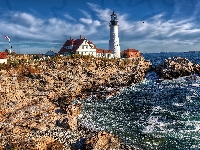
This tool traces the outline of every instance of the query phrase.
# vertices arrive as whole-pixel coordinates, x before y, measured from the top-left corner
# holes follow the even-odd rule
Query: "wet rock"
[[[80,112],[81,108],[81,104],[76,104],[72,105],[73,104],[69,105],[66,111],[67,111],[67,113],[68,123],[71,130],[77,130],[78,126],[78,116]]]
[[[199,74],[200,69],[199,65],[195,64],[194,64],[187,59],[188,58],[175,57],[173,58],[169,58],[164,61],[163,64],[157,65],[155,68],[156,73],[158,74],[160,78],[167,79],[172,79],[181,77],[185,76],[189,76],[195,74],[195,73]]]

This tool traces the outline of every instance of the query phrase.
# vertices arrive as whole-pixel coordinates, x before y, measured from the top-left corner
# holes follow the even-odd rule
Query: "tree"
[[[8,49],[5,49],[4,52],[6,52],[7,56],[9,53]]]
[[[127,54],[125,53],[123,53],[122,56],[122,58],[127,58]]]

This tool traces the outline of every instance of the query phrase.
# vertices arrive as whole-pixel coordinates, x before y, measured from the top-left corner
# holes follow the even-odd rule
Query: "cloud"
[[[30,11],[36,15],[42,17],[38,12],[33,9],[29,8]]]
[[[77,20],[68,14],[65,14],[64,17],[69,20],[71,20],[77,22]]]
[[[92,24],[93,23],[92,19],[80,18],[80,21],[86,24]]]
[[[93,27],[100,26],[101,25],[100,21],[96,20],[89,19],[85,18],[81,18],[79,19],[81,23],[82,22],[85,24],[89,25],[93,25]]]
[[[2,21],[0,25],[0,32],[4,35],[11,34],[11,37],[17,37],[21,40],[26,40],[24,39],[31,41],[31,40],[42,41],[49,41],[62,40],[64,36],[75,36],[81,34],[85,35],[89,35],[95,32],[96,30],[96,26],[100,26],[100,22],[98,20],[86,19],[82,18],[81,21],[85,23],[92,24],[91,26],[87,26],[87,25],[80,23],[82,22],[76,23],[68,22],[64,20],[56,18],[51,18],[44,20],[43,20],[32,15],[27,13],[22,12],[22,13],[18,12],[16,13],[15,13],[10,16],[13,21],[12,23],[11,23],[6,20]]]
[[[109,22],[110,21],[110,17],[111,11],[110,9],[101,9],[98,5],[91,3],[87,3],[90,8],[91,9],[95,12],[99,19],[105,22]]]
[[[27,13],[21,12],[23,13],[14,13],[12,17],[12,21],[17,22],[23,25],[29,26],[36,25],[40,25],[44,22],[40,19],[38,19],[33,16],[33,15]]]
[[[78,9],[85,15],[78,18],[76,20],[72,14],[66,13],[63,15],[65,19],[61,18],[42,18],[38,15],[34,15],[26,12],[12,12],[5,15],[8,17],[4,17],[5,13],[0,16],[4,16],[1,18],[0,31],[0,35],[10,35],[11,39],[11,42],[17,41],[23,45],[30,45],[28,46],[17,46],[21,49],[27,48],[31,48],[30,42],[43,44],[50,45],[56,48],[52,43],[59,43],[60,47],[69,37],[77,38],[81,35],[87,38],[96,44],[103,45],[101,44],[107,45],[104,47],[108,47],[109,37],[109,28],[110,17],[112,10],[107,8],[103,9],[97,5],[92,3],[87,3],[89,8],[87,11]],[[129,15],[121,12],[116,12],[119,22],[119,34],[121,50],[131,47],[138,49],[142,51],[150,51],[151,48],[155,51],[164,50],[168,51],[177,49],[180,45],[184,46],[192,46],[197,45],[199,40],[200,30],[197,25],[198,25],[195,21],[196,18],[195,15],[185,18],[172,18],[168,20],[165,19],[166,13],[164,12],[155,15],[146,19],[144,23],[140,20],[131,20]],[[198,14],[197,8],[194,14]],[[93,13],[92,15],[89,13],[87,13],[91,11]],[[6,42],[4,38],[1,42]],[[43,48],[34,47],[41,50]],[[176,11],[178,12],[178,7]],[[46,50],[49,48],[44,48]]]
[[[87,18],[91,18],[91,15],[87,12],[83,10],[79,9]]]

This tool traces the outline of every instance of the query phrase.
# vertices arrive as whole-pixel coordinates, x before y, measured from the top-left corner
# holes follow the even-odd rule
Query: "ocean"
[[[156,82],[157,76],[155,72],[150,72],[141,83],[132,85],[132,86],[122,89],[122,91],[113,97],[111,97],[106,100],[94,100],[92,96],[81,102],[83,106],[81,114],[82,115],[81,119],[83,124],[96,130],[103,130],[116,135],[125,143],[139,147],[143,149],[162,150],[177,150],[200,149],[200,76],[194,76],[193,78],[187,77],[183,77],[172,80],[165,80],[161,82]],[[166,58],[179,56],[180,57],[188,58],[191,62],[200,64],[200,53],[149,53],[147,54],[143,54],[146,60],[150,60],[154,66],[155,65],[162,63]]]

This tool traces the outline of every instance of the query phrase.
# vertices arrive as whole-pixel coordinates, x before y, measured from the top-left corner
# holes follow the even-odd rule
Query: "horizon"
[[[94,43],[98,48],[109,49],[109,28],[110,16],[113,10],[114,9],[119,21],[119,38],[121,51],[129,48],[133,48],[138,50],[142,53],[178,52],[199,51],[200,42],[200,1],[193,0],[189,1],[183,0],[161,0],[139,0],[136,2],[132,0],[126,0],[122,2],[115,1],[81,0],[68,1],[64,0],[52,1],[30,1],[22,0],[19,2],[12,0],[0,0],[1,5],[0,8],[0,46],[1,52],[8,48],[8,40],[3,37],[5,36],[9,36],[11,40],[11,44],[16,53],[21,54],[28,54],[32,53],[37,54],[41,53],[45,54],[47,51],[52,50],[56,53],[60,50],[65,41],[71,37],[74,39],[78,39],[80,35]]]

